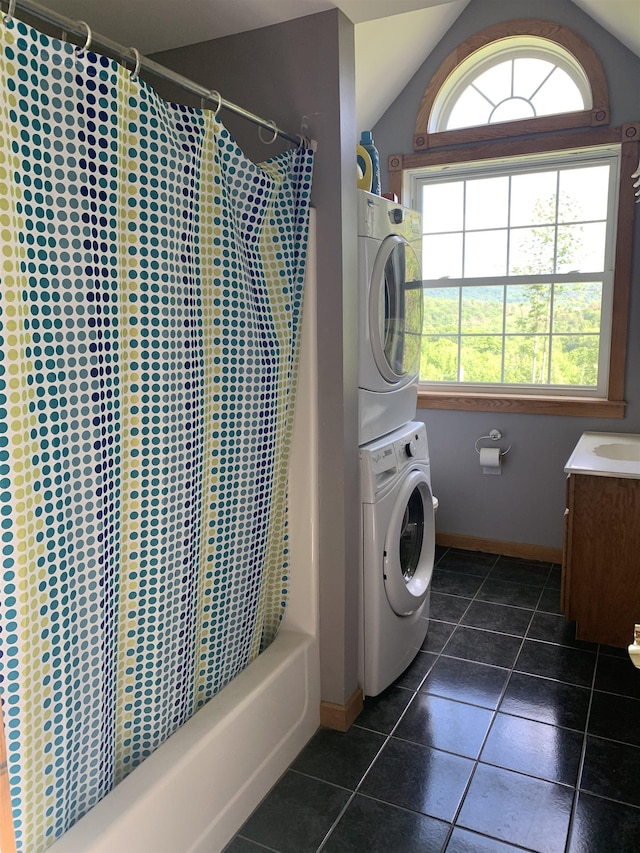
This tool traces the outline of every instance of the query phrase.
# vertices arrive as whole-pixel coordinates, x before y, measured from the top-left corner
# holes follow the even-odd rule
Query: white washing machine
[[[359,445],[365,444],[388,433],[415,418],[423,315],[423,295],[421,269],[422,234],[421,215],[377,195],[358,190],[359,368]]]
[[[392,683],[411,662],[419,650],[427,633],[431,579],[434,565],[435,535],[434,513],[437,503],[432,496],[427,435],[424,423],[412,422],[384,437],[360,448],[363,553],[361,603],[361,681],[365,695],[375,696]]]

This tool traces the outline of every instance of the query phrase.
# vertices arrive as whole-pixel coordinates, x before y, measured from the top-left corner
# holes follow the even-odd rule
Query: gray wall
[[[418,417],[427,423],[431,452],[433,488],[440,501],[436,526],[443,531],[485,538],[555,547],[561,546],[564,505],[564,464],[583,431],[640,432],[640,218],[636,214],[634,266],[630,312],[626,388],[627,413],[623,420],[512,414],[496,414],[419,410]],[[427,84],[447,55],[468,37],[494,23],[517,18],[538,18],[555,21],[573,29],[595,49],[603,63],[609,86],[612,124],[640,121],[640,59],[568,0],[472,0],[408,85],[373,129],[382,165],[390,154],[411,153],[416,115]],[[475,440],[495,426],[503,433],[502,447],[512,445],[499,477],[482,474],[474,447]],[[387,186],[387,176],[383,167],[383,192]]]
[[[354,183],[355,100],[353,26],[337,9],[267,28],[161,53],[153,58],[208,88],[219,89],[224,98],[276,123],[292,134],[302,131],[318,141],[312,197],[317,213],[318,260],[318,362],[320,483],[319,492],[320,607],[322,699],[343,705],[357,687],[357,605],[358,527],[357,409],[356,290],[356,219]],[[224,111],[219,116],[247,155],[258,162],[281,150],[278,143],[267,147],[259,142],[255,126]],[[200,106],[198,100],[151,80],[165,96]]]

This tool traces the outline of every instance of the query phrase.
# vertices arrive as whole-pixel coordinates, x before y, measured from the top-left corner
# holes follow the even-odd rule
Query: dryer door
[[[385,590],[390,606],[397,615],[406,616],[418,609],[426,598],[433,571],[435,547],[435,530],[433,500],[431,489],[425,472],[414,468],[408,475],[400,487],[391,515],[385,541],[384,560],[384,578]]]
[[[369,294],[369,322],[371,345],[376,366],[385,380],[391,383],[402,383],[402,379],[411,378],[418,373],[423,312],[423,292],[419,261],[412,247],[399,235],[388,236],[382,243],[374,263]]]

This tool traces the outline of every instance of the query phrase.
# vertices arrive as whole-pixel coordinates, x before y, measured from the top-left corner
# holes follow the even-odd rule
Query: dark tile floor
[[[427,638],[416,660],[391,687],[378,697],[366,700],[364,711],[346,734],[321,728],[226,848],[226,853],[444,853],[637,853],[640,849],[640,676],[624,651],[574,640],[574,626],[563,619],[559,607],[560,569],[554,565],[440,548],[432,585],[431,620]]]

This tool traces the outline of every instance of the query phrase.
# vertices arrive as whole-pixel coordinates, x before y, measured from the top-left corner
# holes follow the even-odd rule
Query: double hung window
[[[619,147],[609,146],[583,152],[575,151],[426,169],[409,172],[411,201],[423,214],[424,319],[420,377],[425,388],[446,387],[479,392],[513,390],[519,393],[607,396],[619,162]]]

